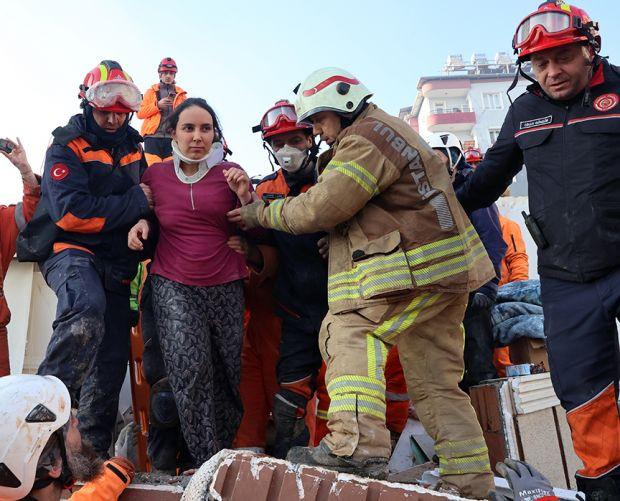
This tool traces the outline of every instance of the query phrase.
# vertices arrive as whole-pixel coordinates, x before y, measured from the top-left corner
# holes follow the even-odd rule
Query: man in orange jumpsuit
[[[72,488],[75,479],[85,482],[82,488],[68,498],[74,501],[116,501],[134,476],[134,465],[124,457],[117,456],[105,462],[99,458],[91,445],[82,441],[77,420],[72,414],[69,392],[64,384],[55,376],[15,375],[0,378],[0,400],[3,404],[0,410],[0,462],[0,499],[7,501],[13,500],[32,501],[60,501],[63,490]]]
[[[0,376],[5,376],[10,373],[8,343],[7,326],[10,320],[10,313],[3,289],[3,281],[16,250],[16,240],[18,233],[32,217],[40,196],[39,182],[33,173],[24,149],[18,137],[17,143],[6,139],[0,143],[0,153],[10,160],[20,173],[23,184],[23,197],[22,202],[15,205],[5,206],[0,206],[0,339]]]

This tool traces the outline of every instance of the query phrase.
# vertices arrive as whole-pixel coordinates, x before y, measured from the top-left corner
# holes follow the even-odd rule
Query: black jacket
[[[497,297],[498,284],[501,278],[502,266],[501,264],[507,249],[507,245],[504,241],[501,226],[499,219],[499,210],[495,204],[491,204],[489,207],[474,210],[468,215],[485,248],[494,267],[496,275],[493,279],[486,283],[475,292],[481,292],[493,300]],[[469,177],[473,175],[474,169],[462,159],[457,166],[457,171],[453,183],[455,191],[466,182]]]
[[[602,59],[595,68],[588,88],[575,98],[565,102],[553,101],[545,95],[537,84],[528,87],[528,91],[517,99],[509,109],[497,142],[488,150],[482,163],[457,192],[460,201],[468,212],[491,204],[501,195],[525,163],[527,169],[530,212],[549,245],[538,249],[538,269],[540,275],[578,282],[585,282],[595,279],[620,266],[620,69]]]
[[[277,306],[276,311],[279,316],[289,315],[303,317],[313,322],[318,330],[328,308],[327,301],[327,261],[319,255],[317,241],[326,234],[321,232],[303,235],[295,235],[275,230],[270,232],[273,244],[277,247],[280,259],[278,273],[273,291]],[[303,179],[288,175],[281,169],[261,180],[257,187],[257,192],[266,200],[295,196],[305,191],[316,182],[314,175]]]

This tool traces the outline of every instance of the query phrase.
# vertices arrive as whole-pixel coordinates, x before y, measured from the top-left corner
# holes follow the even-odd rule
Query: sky
[[[85,75],[103,59],[117,60],[143,91],[158,81],[157,66],[162,57],[174,57],[179,68],[176,82],[192,96],[205,98],[213,106],[222,123],[227,144],[234,153],[230,160],[238,163],[252,175],[272,172],[259,135],[251,133],[251,127],[259,122],[264,112],[280,98],[294,100],[293,88],[313,71],[326,65],[346,68],[374,92],[373,102],[395,116],[401,108],[413,105],[419,77],[440,74],[448,54],[462,54],[467,61],[475,51],[493,57],[497,51],[511,52],[511,38],[520,19],[536,9],[541,0],[504,2],[485,0],[465,2],[454,0],[432,1],[410,0],[316,0],[312,2],[231,0],[227,1],[153,0],[147,2],[107,0],[103,2],[3,0],[0,45],[3,51],[0,108],[0,137],[21,138],[34,171],[41,174],[45,154],[53,129],[66,123],[70,116],[79,112],[78,87]],[[616,0],[582,0],[577,4],[601,24],[603,54],[620,65],[620,3]],[[18,172],[5,158],[0,157],[0,204],[18,201],[22,189]],[[134,118],[132,125],[138,129],[141,122]]]

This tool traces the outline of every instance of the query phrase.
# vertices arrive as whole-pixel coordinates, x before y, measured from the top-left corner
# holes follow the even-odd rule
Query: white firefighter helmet
[[[71,410],[71,402],[68,390],[60,380],[53,376],[21,375],[0,377],[0,474],[0,500],[16,500],[27,496],[34,484],[38,461],[43,450],[53,433],[69,421]]]
[[[449,168],[451,174],[462,158],[464,158],[463,148],[461,143],[457,136],[448,132],[440,132],[438,133],[433,133],[426,138],[426,141],[432,149],[438,150],[445,154],[450,163]]]
[[[333,67],[327,67],[312,72],[298,88],[295,107],[299,122],[304,122],[313,115],[322,111],[333,111],[346,117],[353,117],[372,94],[372,92],[354,76],[344,69]]]

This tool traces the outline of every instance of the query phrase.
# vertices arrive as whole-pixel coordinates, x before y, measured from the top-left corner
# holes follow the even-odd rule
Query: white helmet
[[[457,136],[451,133],[444,132],[446,133],[434,133],[425,138],[431,148],[442,151],[450,161],[449,170],[451,174],[464,156],[462,145]]]
[[[38,461],[43,450],[53,433],[69,421],[71,410],[71,402],[68,390],[60,380],[53,376],[21,375],[0,377],[0,500],[16,500],[27,496],[34,484]]]
[[[322,111],[333,111],[346,117],[353,117],[372,94],[355,76],[343,69],[332,67],[328,67],[313,71],[296,90],[297,96],[295,106],[298,122],[304,122],[311,116]]]

